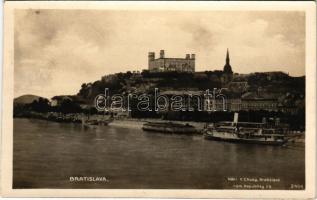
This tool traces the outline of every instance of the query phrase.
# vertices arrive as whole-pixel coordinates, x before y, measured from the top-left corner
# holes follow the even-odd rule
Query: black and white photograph
[[[307,152],[307,138],[314,142],[314,121],[315,113],[308,118],[307,112],[314,112],[311,105],[315,100],[308,88],[314,88],[316,61],[310,68],[315,46],[307,39],[316,36],[309,32],[307,9],[238,9],[172,9],[178,6],[164,7],[158,10],[153,2],[139,9],[126,7],[81,8],[34,6],[10,9],[11,18],[10,25],[12,46],[10,51],[12,79],[11,93],[12,151],[11,168],[12,172],[11,189],[15,191],[33,189],[89,189],[195,190],[240,191],[294,191],[305,192],[310,185],[308,180],[310,164],[306,158],[314,155],[315,147]],[[314,6],[308,3],[305,8]]]

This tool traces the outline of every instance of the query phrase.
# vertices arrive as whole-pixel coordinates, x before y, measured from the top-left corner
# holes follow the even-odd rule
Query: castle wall
[[[148,66],[150,71],[170,71],[189,72],[194,72],[195,70],[195,54],[186,54],[186,58],[165,58],[165,54],[164,50],[160,50],[160,54],[159,58],[155,59],[155,52],[149,52],[148,57]]]
[[[160,71],[164,70],[164,59],[156,59],[152,61],[149,61],[149,70],[152,71]]]
[[[161,58],[150,61],[149,62],[149,70],[152,71],[177,71],[194,72],[195,70],[195,59],[191,59],[175,58]]]

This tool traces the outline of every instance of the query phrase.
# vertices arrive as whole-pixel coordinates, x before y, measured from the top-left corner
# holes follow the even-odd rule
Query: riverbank
[[[100,121],[98,122],[106,121],[111,119],[111,123],[108,124],[108,126],[132,129],[137,129],[141,130],[144,123],[151,122],[158,123],[167,122],[171,122],[184,125],[188,124],[193,126],[197,131],[197,133],[202,133],[202,131],[206,125],[206,122],[182,121],[171,120],[167,120],[151,118],[123,118],[113,117],[113,118],[108,115],[86,115],[82,113],[76,114],[65,114],[53,112],[47,113],[43,113],[29,112],[23,115],[17,116],[14,117],[21,118],[34,118],[63,123],[81,123],[84,121],[91,120]],[[305,144],[305,133],[297,131],[288,131],[285,135],[289,143],[296,144]]]
[[[86,115],[81,113],[79,114],[65,114],[52,112],[48,113],[43,113],[29,112],[22,115],[16,116],[14,117],[18,118],[33,118],[46,120],[64,123],[82,123],[83,120],[95,120],[99,121],[108,120],[111,118],[109,115]],[[114,117],[113,119],[115,119],[108,125],[110,126],[126,128],[137,129],[141,129],[144,123],[149,122],[171,122],[181,124],[185,124],[183,125],[189,124],[195,127],[198,132],[202,132],[201,131],[204,127],[206,123],[204,122],[183,121],[167,120],[146,118],[135,119],[137,118],[118,118]]]

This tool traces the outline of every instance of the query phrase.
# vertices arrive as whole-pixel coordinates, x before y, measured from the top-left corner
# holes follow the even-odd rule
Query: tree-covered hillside
[[[240,96],[244,93],[249,92],[257,92],[260,90],[265,93],[270,93],[287,94],[285,93],[305,94],[305,77],[292,77],[282,72],[270,72],[246,74],[234,74],[229,78],[221,71],[209,71],[192,73],[170,72],[163,72],[151,73],[146,70],[140,73],[132,73],[130,72],[113,74],[102,77],[101,79],[92,83],[83,83],[77,95],[82,97],[88,101],[92,101],[96,95],[104,93],[105,88],[109,88],[111,94],[123,94],[128,92],[141,93],[146,93],[151,94],[157,87],[160,91],[173,90],[189,90],[194,91],[218,88],[227,88],[227,93],[237,94],[233,96]]]

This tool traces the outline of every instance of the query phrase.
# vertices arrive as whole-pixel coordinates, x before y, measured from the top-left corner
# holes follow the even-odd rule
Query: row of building
[[[191,106],[194,110],[207,111],[230,111],[234,112],[239,111],[259,111],[261,110],[279,112],[284,112],[294,114],[298,112],[299,110],[304,109],[305,103],[305,98],[303,97],[297,98],[299,97],[294,98],[289,94],[283,94],[285,95],[278,94],[262,95],[252,92],[248,92],[244,94],[240,97],[237,96],[235,97],[223,95],[218,95],[214,98],[205,98],[205,91],[178,91],[170,90],[161,92],[160,95],[164,95],[170,100],[174,96],[178,95],[183,97],[183,108],[187,109],[189,107],[187,99],[190,95],[191,99]],[[63,101],[68,100],[78,103],[83,109],[90,107],[94,105],[89,106],[85,100],[76,96],[56,96],[52,98],[51,103],[52,106],[59,106]],[[172,111],[171,105],[172,106],[171,102],[168,102],[169,106],[166,111]]]
[[[162,92],[162,94],[171,97],[176,95],[180,95],[186,98],[186,96],[196,97],[200,97],[199,103],[197,103],[197,98],[193,98],[194,104],[197,109],[199,104],[202,111],[233,111],[231,112],[240,111],[259,111],[261,110],[279,112],[285,112],[293,114],[297,113],[300,109],[304,109],[305,101],[304,96],[297,98],[292,98],[288,96],[291,94],[278,94],[262,95],[255,92],[248,92],[240,96],[227,96],[222,94],[215,97],[217,98],[204,98],[205,91],[185,91],[168,91]]]

